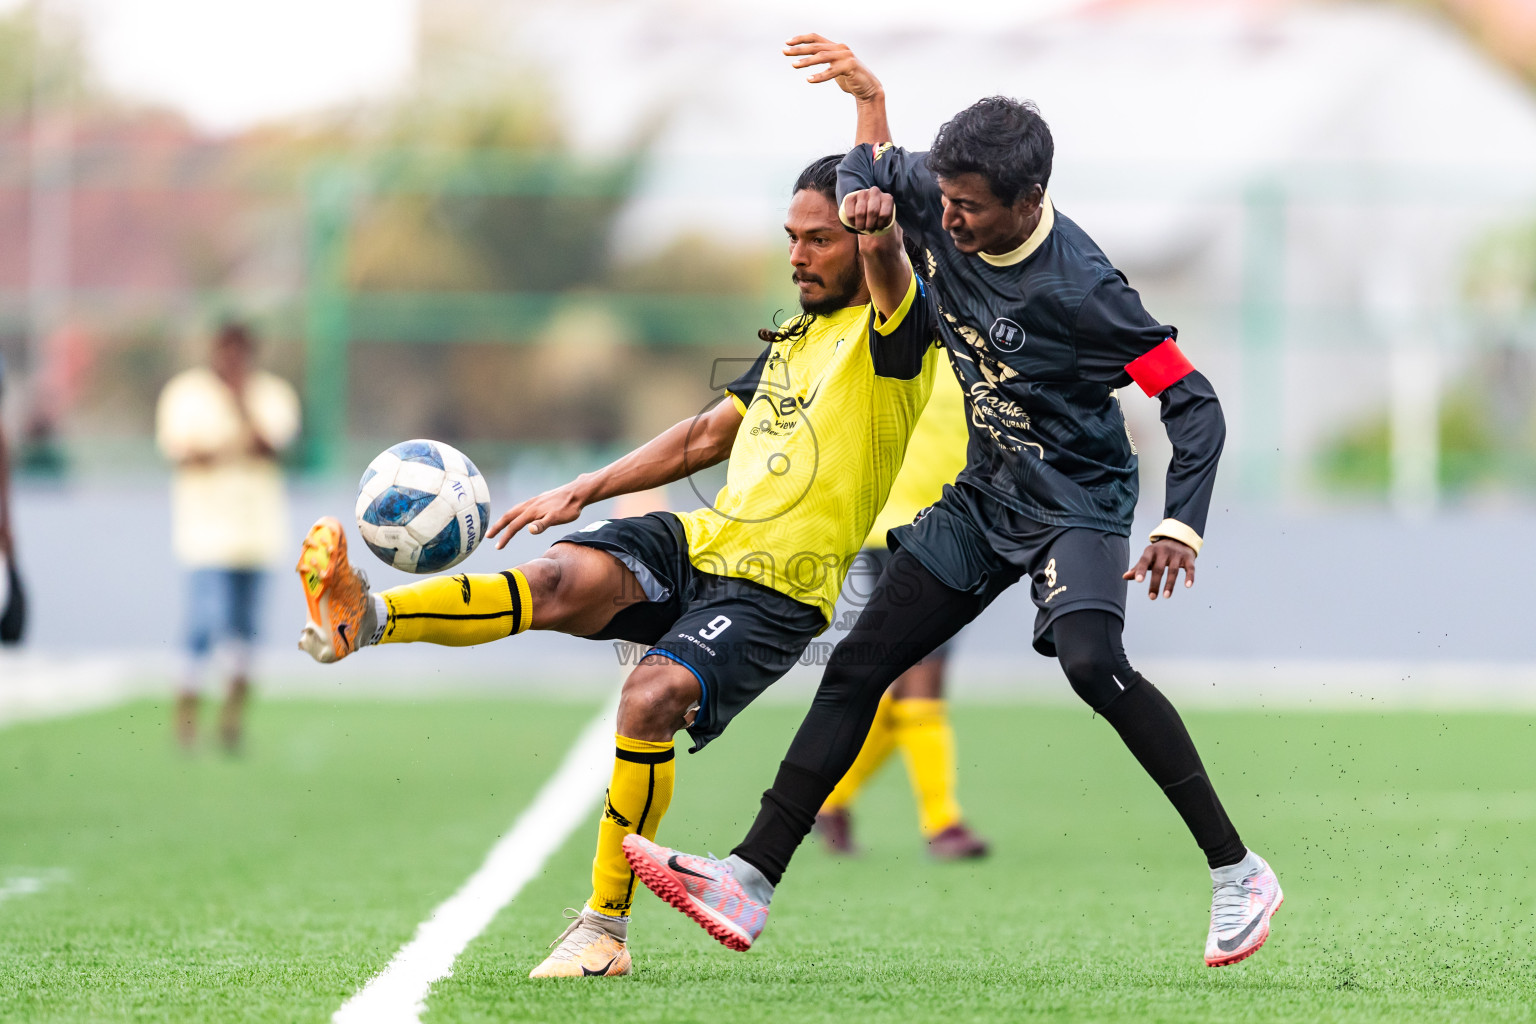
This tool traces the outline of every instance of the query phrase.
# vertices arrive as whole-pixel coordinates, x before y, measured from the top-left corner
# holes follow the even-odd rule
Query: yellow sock
[[[675,784],[674,741],[648,741],[616,736],[615,764],[599,825],[597,849],[593,864],[593,893],[587,904],[593,911],[610,916],[625,917],[629,916],[635,885],[635,877],[622,851],[622,842],[626,835],[637,832],[648,839],[654,839],[660,822],[669,807]]]
[[[956,771],[954,735],[948,719],[946,701],[929,699],[896,700],[892,710],[897,745],[901,748],[918,805],[921,831],[930,838],[960,821],[962,816],[956,797]]]
[[[378,643],[426,642],[450,646],[469,646],[497,640],[526,630],[532,621],[532,601],[528,582],[521,571],[514,569],[495,574],[437,576],[387,590],[380,594],[386,604],[389,620]]]
[[[859,790],[878,772],[895,748],[896,738],[891,698],[888,694],[880,700],[872,726],[855,761],[823,804],[823,812],[843,809],[850,806]]]

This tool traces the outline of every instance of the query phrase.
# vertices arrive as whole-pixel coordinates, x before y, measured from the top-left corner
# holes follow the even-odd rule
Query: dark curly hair
[[[1050,130],[1034,104],[994,95],[980,100],[957,114],[939,129],[927,158],[928,170],[939,178],[953,178],[968,172],[983,175],[996,198],[1010,206],[1037,184],[1045,190],[1051,174],[1054,146]]]

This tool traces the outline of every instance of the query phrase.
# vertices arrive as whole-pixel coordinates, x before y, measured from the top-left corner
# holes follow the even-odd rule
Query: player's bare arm
[[[1124,579],[1139,582],[1148,581],[1148,598],[1156,601],[1160,587],[1165,598],[1171,598],[1179,572],[1184,571],[1186,588],[1193,586],[1195,579],[1195,564],[1198,554],[1191,546],[1170,538],[1159,538],[1147,546],[1137,563],[1123,575]]]
[[[842,204],[841,216],[846,225],[860,235],[859,246],[864,265],[865,279],[872,301],[883,319],[889,319],[901,305],[909,289],[913,272],[904,248],[900,228],[895,225],[895,207],[893,197],[876,186],[848,194]]]
[[[576,519],[587,505],[624,494],[647,490],[680,480],[694,472],[727,460],[743,415],[729,399],[703,415],[678,423],[642,446],[601,469],[512,506],[489,529],[487,537],[498,537],[496,548],[501,549],[525,526],[532,535]]]
[[[835,80],[841,89],[855,98],[857,107],[856,145],[864,143],[877,144],[890,141],[892,137],[886,114],[884,89],[879,80],[846,44],[833,42],[818,34],[810,33],[793,37],[786,43],[783,54],[795,58],[791,65],[798,69],[817,67],[823,68],[806,78],[809,83],[816,84]]]

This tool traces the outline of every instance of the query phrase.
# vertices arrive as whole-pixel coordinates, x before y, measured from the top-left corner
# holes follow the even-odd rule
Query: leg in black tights
[[[1059,660],[1075,692],[1114,727],[1132,753],[1173,804],[1214,868],[1238,863],[1247,851],[1222,807],[1191,738],[1178,713],[1164,695],[1130,666],[1123,649],[1121,618],[1100,609],[1066,613],[1052,625]]]
[[[813,702],[779,770],[772,788],[764,793],[759,813],[745,840],[733,851],[776,886],[800,842],[811,830],[817,811],[854,761],[870,729],[880,697],[897,677],[952,637],[984,609],[986,598],[946,587],[905,550],[897,550],[876,585],[875,592],[847,637],[835,648]]]

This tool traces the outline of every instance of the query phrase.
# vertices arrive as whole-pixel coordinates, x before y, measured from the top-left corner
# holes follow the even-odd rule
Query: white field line
[[[433,982],[451,976],[454,960],[540,870],[547,860],[579,825],[588,821],[609,777],[617,696],[584,729],[558,769],[464,885],[420,924],[413,939],[400,949],[386,967],[332,1015],[334,1024],[418,1024]]]
[[[0,650],[0,728],[16,722],[65,716],[115,705],[155,691],[148,681],[152,673],[133,659],[114,656],[94,656],[80,657]]]
[[[39,893],[52,884],[67,880],[68,874],[62,869],[44,869],[24,874],[16,874],[6,877],[0,885],[0,904],[11,898]]]

